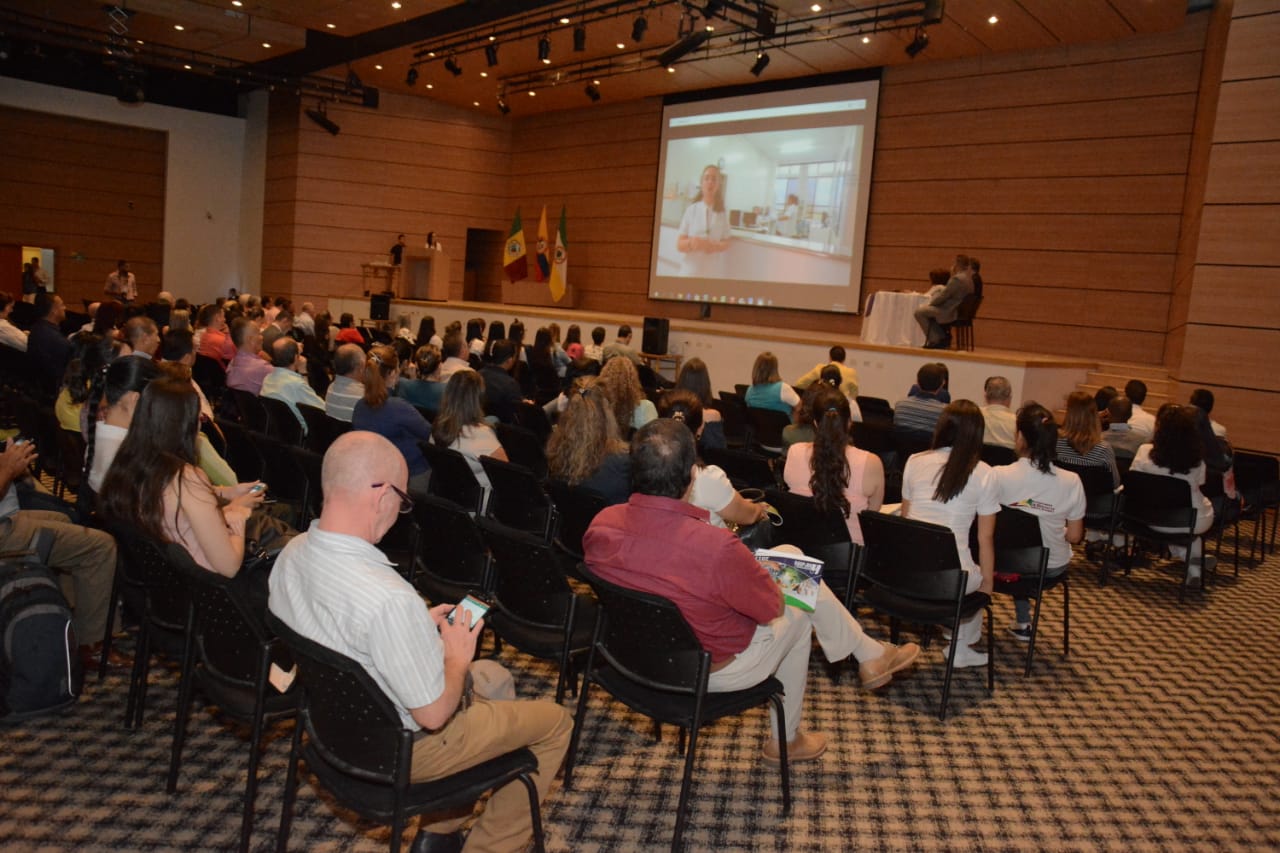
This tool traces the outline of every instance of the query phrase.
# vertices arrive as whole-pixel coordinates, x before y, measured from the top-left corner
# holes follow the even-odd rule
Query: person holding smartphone
[[[492,701],[478,697],[461,709],[465,679],[483,623],[472,603],[428,605],[376,545],[402,514],[412,511],[405,458],[388,439],[368,431],[351,431],[339,437],[325,454],[321,475],[325,499],[320,518],[287,545],[277,559],[269,581],[271,611],[298,633],[359,662],[395,706],[405,728],[420,732],[413,745],[411,782],[439,779],[520,747],[529,747],[539,764],[534,783],[544,799],[568,747],[573,719],[567,710],[551,701]],[[507,785],[495,791],[467,836],[468,849],[522,851],[533,835],[527,793],[522,785]],[[461,849],[460,829],[470,813],[465,816],[440,820],[419,830],[431,833],[427,849]]]

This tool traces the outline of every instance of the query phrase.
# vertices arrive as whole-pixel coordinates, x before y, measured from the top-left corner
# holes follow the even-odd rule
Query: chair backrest
[[[492,596],[505,615],[533,628],[564,629],[570,614],[570,603],[574,596],[554,549],[550,544],[521,531],[515,530],[485,517],[478,522],[481,532],[492,557]]]
[[[411,733],[403,728],[394,705],[356,661],[300,635],[269,611],[265,620],[269,629],[280,638],[293,655],[303,693],[300,714],[312,747],[330,764],[345,773],[375,783],[394,784],[401,769],[407,770],[409,757],[402,752],[411,744]]]
[[[415,497],[413,515],[419,530],[419,545],[416,561],[424,571],[415,574],[414,583],[437,604],[452,598],[457,591],[471,589],[486,593],[490,588],[490,562],[486,546],[475,520],[467,511],[449,500],[429,495]]]
[[[290,448],[297,446],[267,435],[248,432],[247,437],[263,461],[262,479],[270,486],[270,497],[290,502],[300,507],[307,498],[307,477],[297,461],[290,453]]]
[[[327,450],[333,439],[329,427],[329,417],[324,409],[299,402],[297,409],[302,416],[307,426],[305,444],[309,449],[322,454]]]
[[[981,450],[980,460],[992,467],[996,467],[1010,465],[1017,461],[1017,455],[1013,448],[996,445],[984,444]]]
[[[256,447],[250,439],[251,431],[241,424],[219,418],[217,422],[226,440],[227,452],[226,459],[233,469],[241,482],[249,482],[262,479],[266,465]]]
[[[267,414],[267,434],[286,444],[295,445],[300,444],[303,436],[303,429],[292,406],[284,401],[269,397],[263,396],[258,398]]]
[[[863,417],[864,422],[883,422],[892,424],[893,418],[893,407],[886,399],[875,397],[860,395],[855,398]]]
[[[197,354],[192,369],[192,377],[199,386],[211,404],[216,406],[226,390],[226,372],[217,359],[209,356]]]
[[[828,512],[819,511],[812,498],[775,489],[765,490],[765,501],[777,509],[782,518],[782,525],[773,528],[773,541],[775,545],[786,544],[794,545],[807,555],[823,560],[824,566],[824,577],[828,582],[837,581],[837,585],[845,583],[853,569],[855,547],[850,538],[848,526],[843,516],[834,508]]]
[[[521,401],[515,411],[515,424],[529,430],[536,435],[544,445],[552,430],[552,426],[543,407],[527,401]]]
[[[86,447],[85,440],[78,430],[59,429],[58,434],[58,455],[61,467],[59,478],[66,489],[76,492],[79,488],[83,471]]]
[[[1047,564],[1049,550],[1044,545],[1039,520],[1036,516],[1014,507],[1002,507],[996,518],[995,543],[995,571],[1028,575],[1038,574]]]
[[[737,488],[772,488],[777,486],[777,477],[768,459],[753,452],[723,448],[706,448],[702,454],[706,464],[719,466],[726,474]]]
[[[288,449],[296,468],[305,480],[304,505],[304,514],[301,524],[305,525],[312,519],[319,517],[323,506],[322,471],[323,455],[303,447],[292,446]]]
[[[1191,487],[1188,482],[1175,477],[1132,471],[1124,475],[1124,491],[1121,511],[1124,518],[1151,526],[1194,529],[1196,512],[1191,503]]]
[[[906,460],[912,455],[929,450],[932,442],[932,435],[923,431],[895,429],[892,434],[894,446],[898,454],[899,467],[905,468]]]
[[[1100,495],[1114,493],[1114,487],[1111,473],[1108,468],[1100,466],[1088,466],[1059,460],[1055,460],[1054,465],[1064,470],[1073,472],[1079,477],[1086,496],[1090,498]]]
[[[692,695],[705,689],[711,661],[675,604],[659,596],[628,589],[604,580],[586,571],[584,576],[599,601],[600,609],[594,644],[594,653],[625,677],[648,688]]]
[[[228,391],[235,403],[236,408],[239,413],[241,422],[247,429],[265,433],[267,428],[268,415],[258,396],[242,389],[229,388]]]
[[[484,456],[479,459],[489,479],[491,488],[487,509],[488,515],[509,527],[536,535],[547,543],[554,537],[558,513],[551,499],[543,489],[534,472],[521,465]]]
[[[190,599],[188,583],[172,568],[162,545],[131,529],[112,524],[107,526],[123,551],[122,567],[128,582],[143,587],[146,593],[148,616],[152,624],[169,631],[178,632],[185,631]]]
[[[540,479],[544,479],[547,474],[547,464],[544,439],[532,430],[512,424],[498,423],[494,428],[499,441],[511,462],[524,466]]]
[[[943,601],[955,601],[967,586],[967,573],[961,568],[954,535],[948,527],[865,510],[858,515],[865,542],[859,553],[857,577],[906,597]]]
[[[562,481],[553,479],[547,482],[548,491],[559,513],[559,529],[557,541],[565,551],[580,560],[583,553],[582,538],[595,516],[608,505],[607,499],[600,493],[581,485],[571,486]]]
[[[865,420],[861,422],[854,422],[851,427],[851,433],[855,446],[878,455],[895,449],[893,438],[891,421],[873,420]]]
[[[964,297],[957,309],[957,320],[951,325],[956,326],[971,326],[973,320],[977,314],[983,300],[982,296],[976,293],[972,293]]]
[[[753,444],[761,447],[775,449],[782,447],[782,430],[791,424],[791,417],[785,413],[770,409],[765,409],[754,407],[747,407],[748,421],[751,427],[751,440]]]
[[[721,413],[726,439],[736,442],[745,442],[748,432],[747,409],[744,399],[739,394],[720,390],[718,394],[720,404],[718,408]]]
[[[746,394],[750,387],[749,384],[738,383],[733,387],[737,396],[745,401]]]
[[[1243,451],[1236,451],[1233,458],[1233,464],[1237,488],[1246,495],[1246,500],[1252,502],[1262,498],[1261,492],[1268,487],[1273,490],[1280,484],[1280,460],[1273,456]],[[1276,496],[1272,495],[1270,499],[1274,501]]]
[[[467,460],[460,452],[440,447],[429,441],[418,442],[431,470],[429,489],[431,494],[450,500],[469,511],[480,512],[483,490]]]

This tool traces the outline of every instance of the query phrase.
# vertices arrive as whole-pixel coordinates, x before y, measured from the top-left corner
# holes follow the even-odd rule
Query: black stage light
[[[597,102],[601,99],[601,94],[598,88],[593,84],[587,84],[584,90],[585,94],[589,97],[592,102]]]
[[[548,37],[545,35],[538,40],[538,59],[545,64],[550,64],[551,43]]]
[[[656,60],[658,64],[664,67],[669,67],[677,61],[700,47],[711,38],[711,33],[704,30],[698,30],[674,43],[659,55]]]
[[[462,70],[453,57],[448,57],[444,63],[444,68],[454,76],[457,77],[462,75]]]
[[[498,44],[490,42],[484,49],[485,56],[488,67],[494,67],[498,65]]]
[[[573,36],[573,49],[576,53],[585,51],[586,45],[586,30],[585,26],[579,25],[574,27]]]
[[[632,41],[638,43],[643,40],[647,29],[647,21],[643,15],[635,19],[632,29],[631,36]]]
[[[347,77],[346,78],[346,87],[349,92],[363,87],[362,80],[354,70],[349,68]]]
[[[912,58],[916,57],[928,47],[929,42],[929,38],[923,27],[916,32],[912,41],[905,47],[905,51],[908,56]]]
[[[407,86],[412,87],[416,84],[419,76],[419,72],[415,66],[411,66],[408,70],[405,81]]]
[[[497,104],[498,108],[503,115],[506,115],[510,113],[510,107],[504,97],[498,97]]]
[[[762,72],[766,69],[771,59],[767,53],[761,52],[757,54],[756,61],[750,69],[750,73],[754,76],[759,77]]]
[[[340,131],[340,127],[326,116],[323,102],[315,109],[308,109],[304,111],[308,118],[331,134],[336,136]]]

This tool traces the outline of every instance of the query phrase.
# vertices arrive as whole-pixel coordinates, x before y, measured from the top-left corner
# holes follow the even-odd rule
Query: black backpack
[[[0,721],[15,722],[64,709],[75,704],[83,684],[83,673],[71,611],[54,574],[48,567],[37,562],[0,561]]]

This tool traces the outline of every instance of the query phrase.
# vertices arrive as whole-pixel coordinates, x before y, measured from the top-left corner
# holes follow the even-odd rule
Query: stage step
[[[1097,371],[1089,371],[1085,382],[1081,386],[1087,385],[1097,388],[1109,385],[1114,387],[1123,392],[1125,386],[1131,379],[1138,379],[1145,383],[1150,395],[1161,394],[1168,394],[1173,383],[1169,378],[1152,378],[1128,374]]]
[[[1165,403],[1170,401],[1169,393],[1157,392],[1148,385],[1148,394],[1145,401],[1142,405],[1145,410],[1153,412]],[[1077,390],[1085,391],[1091,395],[1096,395],[1097,391],[1104,386],[1101,384],[1082,383],[1077,386]],[[1123,386],[1115,386],[1118,390],[1123,394]]]

